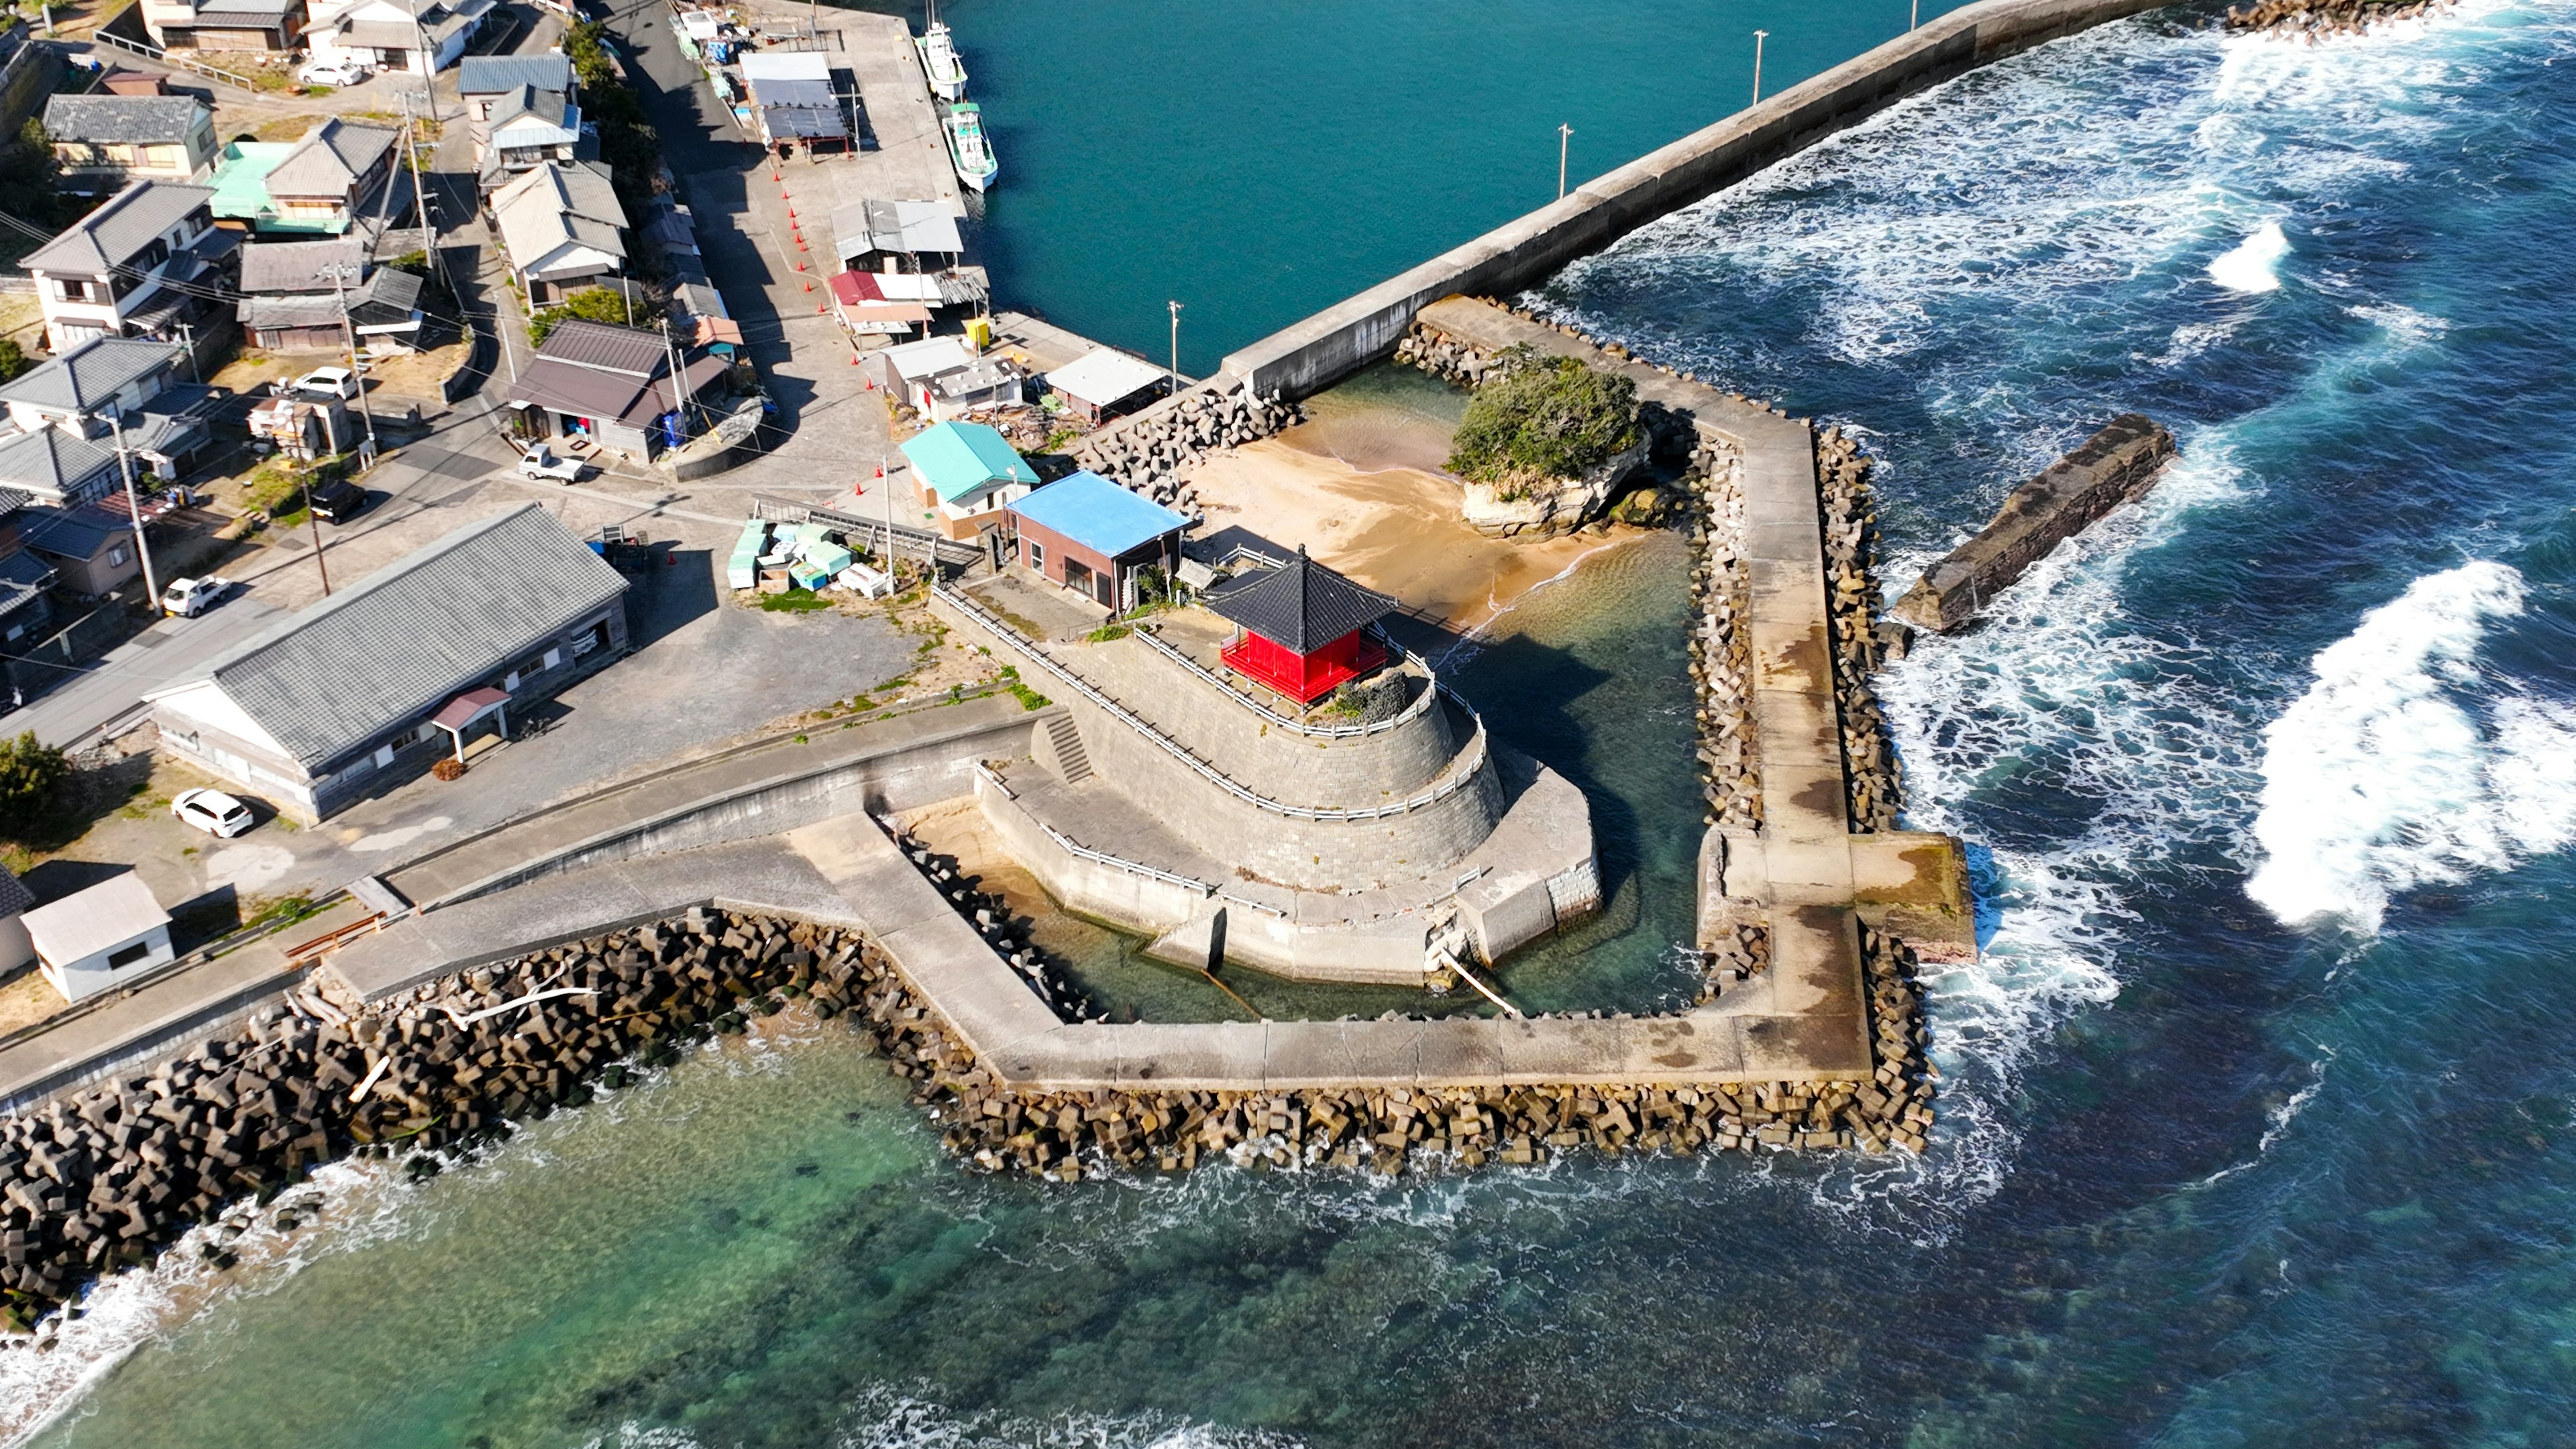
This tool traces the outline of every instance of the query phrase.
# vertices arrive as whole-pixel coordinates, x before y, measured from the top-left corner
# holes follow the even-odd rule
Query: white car
[[[166,613],[181,618],[193,618],[205,612],[228,596],[233,584],[228,579],[210,576],[202,579],[175,578],[164,591],[160,604]]]
[[[255,822],[252,812],[242,801],[223,792],[207,788],[193,788],[181,792],[172,800],[172,814],[183,823],[220,838],[233,838],[252,828]]]
[[[355,85],[367,79],[371,72],[363,63],[348,59],[317,59],[298,69],[297,80],[303,84],[342,87]]]
[[[360,392],[360,381],[350,368],[333,366],[316,369],[294,380],[291,386],[294,391],[344,399],[356,399]]]
[[[533,480],[550,479],[567,483],[578,482],[583,467],[578,460],[555,455],[547,443],[537,442],[526,445],[517,469],[521,476]]]

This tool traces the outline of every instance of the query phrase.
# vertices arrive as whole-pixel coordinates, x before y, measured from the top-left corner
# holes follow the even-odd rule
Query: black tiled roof
[[[1274,643],[1302,654],[1311,652],[1373,622],[1397,608],[1394,599],[1358,585],[1326,567],[1311,562],[1302,546],[1296,558],[1281,568],[1268,569],[1205,600],[1209,610]]]

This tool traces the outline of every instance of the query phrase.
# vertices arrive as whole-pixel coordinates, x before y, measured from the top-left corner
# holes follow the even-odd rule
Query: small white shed
[[[44,977],[73,1003],[117,987],[174,960],[168,914],[139,876],[128,872],[26,913],[23,920]]]

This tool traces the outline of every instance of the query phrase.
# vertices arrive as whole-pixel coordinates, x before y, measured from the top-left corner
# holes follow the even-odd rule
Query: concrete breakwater
[[[1902,621],[1937,632],[1955,630],[2058,545],[2122,504],[2142,495],[2177,449],[2172,435],[2144,415],[2133,413],[2118,417],[2034,479],[2014,491],[1983,530],[1931,566],[1891,611]]]
[[[1160,503],[1187,511],[1196,501],[1196,492],[1180,476],[1215,453],[1274,435],[1301,419],[1295,404],[1261,399],[1223,379],[1218,383],[1204,384],[1106,426],[1079,440],[1071,453],[1078,463]]]

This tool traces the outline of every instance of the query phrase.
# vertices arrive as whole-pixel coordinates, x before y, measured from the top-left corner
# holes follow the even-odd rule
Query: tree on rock
[[[1548,479],[1573,479],[1637,445],[1643,433],[1634,381],[1621,375],[1596,371],[1573,359],[1552,358],[1523,343],[1503,351],[1472,396],[1454,438],[1448,469],[1462,478],[1496,486],[1504,497]]]

